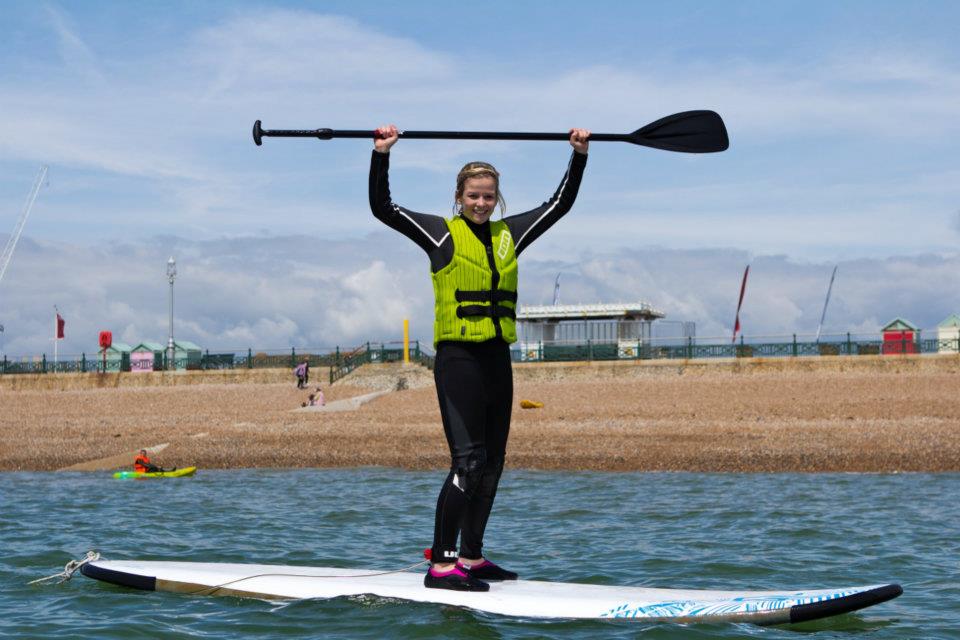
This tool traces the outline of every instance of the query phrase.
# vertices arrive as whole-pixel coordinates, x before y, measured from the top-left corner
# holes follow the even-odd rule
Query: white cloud
[[[48,4],[44,6],[44,10],[57,37],[61,62],[72,72],[85,81],[96,84],[103,88],[104,78],[95,55],[70,24],[69,17],[56,7]]]
[[[94,167],[120,173],[181,178],[228,178],[230,171],[217,171],[218,142],[233,138],[252,124],[252,113],[290,120],[264,123],[276,127],[375,125],[384,117],[398,118],[409,128],[429,128],[425,124],[466,128],[475,117],[458,108],[457,71],[466,63],[463,53],[427,47],[409,38],[385,34],[351,18],[307,11],[270,9],[257,12],[249,9],[188,34],[183,50],[141,54],[141,58],[98,63],[76,30],[65,27],[69,17],[52,10],[53,26],[66,49],[56,86],[14,75],[1,87],[8,108],[6,148],[17,156]],[[654,118],[672,111],[713,105],[726,116],[736,140],[806,136],[815,131],[855,131],[881,137],[914,136],[919,130],[957,131],[954,115],[960,105],[960,72],[948,61],[910,51],[864,50],[833,58],[830,53],[805,65],[721,59],[691,63],[663,58],[630,70],[596,65],[533,75],[490,64],[474,68],[484,96],[483,120],[487,128],[537,123],[547,128],[594,122],[627,131],[642,124],[636,117]],[[80,61],[85,69],[105,68],[102,85],[92,86],[66,70]]]
[[[394,269],[390,268],[381,260],[374,260],[370,266],[355,273],[342,275],[342,294],[337,300],[331,300],[325,311],[325,316],[341,335],[347,336],[354,341],[364,341],[366,336],[400,335],[403,321],[416,312],[412,300],[408,300]]]
[[[743,268],[749,261],[751,268],[741,319],[746,334],[755,336],[768,335],[815,334],[820,317],[833,264],[798,262],[785,256],[751,256],[744,251],[718,249],[683,250],[641,248],[588,256],[566,264],[539,262],[525,263],[521,291],[522,299],[534,304],[549,303],[556,272],[562,271],[561,302],[569,303],[645,301],[667,314],[668,319],[696,322],[699,337],[723,337],[731,333]],[[960,272],[960,255],[945,256],[909,256],[841,261],[824,328],[824,333],[874,332],[896,316],[906,317],[927,330],[960,308],[960,294],[948,285]]]
[[[196,33],[183,58],[183,62],[203,68],[213,81],[203,97],[208,99],[229,94],[236,97],[236,92],[286,95],[297,94],[306,97],[335,94],[344,91],[369,94],[390,92],[420,81],[435,82],[452,76],[454,68],[447,57],[423,47],[410,39],[383,34],[350,18],[303,11],[267,10],[259,12],[245,12],[214,26],[203,28]]]
[[[57,67],[16,66],[0,80],[6,126],[0,147],[5,163],[50,162],[53,187],[42,202],[50,225],[32,227],[41,238],[64,232],[88,238],[173,234],[208,239],[266,228],[269,234],[305,233],[354,238],[376,227],[366,210],[365,177],[369,143],[267,140],[262,148],[253,147],[248,129],[259,116],[267,127],[371,127],[391,118],[408,129],[562,129],[575,122],[624,133],[673,110],[714,107],[726,118],[734,145],[724,156],[695,157],[602,146],[594,152],[578,209],[593,216],[589,229],[560,226],[549,242],[564,251],[588,238],[590,246],[608,246],[624,235],[677,248],[731,246],[817,258],[949,250],[940,229],[956,206],[959,180],[955,169],[865,168],[888,157],[938,157],[930,148],[959,134],[960,73],[952,59],[914,47],[827,51],[807,61],[683,58],[661,55],[627,68],[588,62],[582,67],[518,71],[504,61],[475,66],[457,46],[437,46],[385,32],[351,18],[310,11],[248,8],[186,30],[177,45],[165,48],[152,41],[118,59],[116,47],[94,46],[66,9],[50,9],[49,24],[64,52]],[[548,167],[561,167],[565,152],[560,145],[404,142],[397,149],[393,180],[398,200],[418,210],[448,212],[452,173],[464,161],[487,156],[502,165],[512,208],[536,205],[554,186],[542,177]],[[864,232],[864,226],[888,227],[905,218],[930,221],[890,243]],[[483,94],[482,106],[462,106],[461,69],[467,66]],[[767,161],[758,158],[775,148],[783,155]]]
[[[168,302],[164,263],[171,252],[177,256],[179,273],[175,286],[175,335],[214,351],[225,350],[353,347],[367,341],[400,340],[403,319],[410,318],[412,337],[431,343],[433,304],[427,257],[403,237],[391,232],[359,240],[335,242],[313,237],[256,237],[205,242],[171,238],[157,238],[94,250],[78,245],[39,243],[27,239],[0,289],[0,323],[6,326],[4,351],[11,355],[50,353],[54,303],[67,321],[63,354],[95,351],[98,331],[104,330],[131,344],[146,340],[166,343]],[[794,261],[785,256],[752,256],[742,251],[721,249],[675,250],[647,247],[565,257],[563,261],[521,258],[520,304],[550,303],[556,274],[562,272],[561,303],[629,302],[643,300],[666,313],[669,320],[695,322],[700,338],[729,336],[744,265],[752,265],[741,319],[747,336],[815,334],[833,264]],[[927,330],[960,308],[960,293],[952,284],[960,271],[960,256],[927,255],[841,261],[824,333],[874,332],[895,316],[904,316]]]

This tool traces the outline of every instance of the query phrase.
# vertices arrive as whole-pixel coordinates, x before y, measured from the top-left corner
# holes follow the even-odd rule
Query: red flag
[[[64,339],[64,333],[65,321],[58,312],[56,315],[56,339]]]
[[[749,271],[749,263],[745,269],[742,281],[735,321],[732,342],[735,343],[737,334],[740,330],[740,326],[739,315],[744,298],[746,285]]]

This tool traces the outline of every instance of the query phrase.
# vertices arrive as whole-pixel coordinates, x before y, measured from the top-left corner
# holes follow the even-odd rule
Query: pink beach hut
[[[165,347],[157,342],[147,342],[142,342],[133,349],[130,356],[130,368],[131,372],[138,373],[150,372],[163,369],[163,354]]]

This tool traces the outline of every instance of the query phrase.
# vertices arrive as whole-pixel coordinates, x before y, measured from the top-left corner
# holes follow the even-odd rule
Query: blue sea
[[[106,473],[1,473],[0,483],[0,636],[16,638],[491,638],[844,638],[851,639],[960,638],[960,474],[733,474],[557,472],[507,471],[486,536],[488,556],[530,579],[677,588],[744,589],[814,588],[897,582],[905,588],[901,598],[853,613],[801,625],[764,627],[742,624],[651,624],[633,620],[579,621],[511,618],[444,606],[355,597],[280,603],[230,597],[200,597],[130,590],[77,576],[63,584],[27,585],[30,580],[50,575],[93,548],[106,558],[263,563],[391,569],[416,563],[431,541],[434,503],[444,473],[365,468],[360,469],[199,471],[195,478],[119,482]]]

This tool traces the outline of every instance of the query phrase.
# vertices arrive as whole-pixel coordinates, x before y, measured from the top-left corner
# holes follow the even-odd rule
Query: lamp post
[[[174,280],[177,274],[175,259],[171,256],[167,263],[167,275],[170,286],[169,309],[169,335],[167,349],[167,368],[171,370],[175,369],[174,355],[175,353],[173,327]]]

